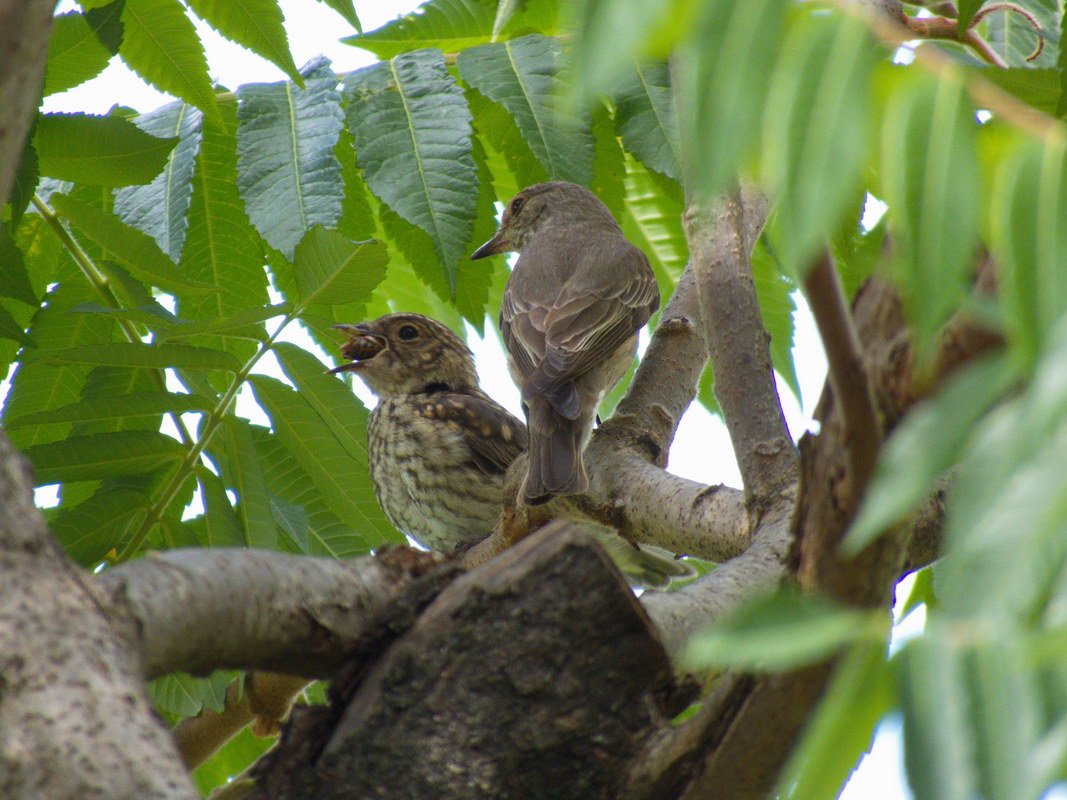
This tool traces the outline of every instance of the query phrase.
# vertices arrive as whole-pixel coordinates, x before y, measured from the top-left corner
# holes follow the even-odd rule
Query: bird
[[[520,390],[529,428],[529,465],[521,493],[529,506],[544,503],[556,496],[584,493],[589,487],[582,454],[603,396],[624,376],[635,358],[638,332],[660,305],[658,285],[645,253],[628,241],[610,211],[591,191],[575,183],[555,181],[532,185],[518,192],[505,207],[497,233],[470,256],[473,260],[508,251],[520,253],[505,287],[498,319],[512,377]]]
[[[370,322],[334,326],[348,337],[340,350],[348,362],[327,371],[331,374],[351,372],[363,381],[379,400],[368,419],[369,471],[379,504],[392,524],[425,548],[454,555],[491,534],[502,512],[504,475],[510,465],[528,445],[527,426],[481,389],[472,354],[464,341],[444,324],[421,314],[403,312],[384,315]],[[608,527],[593,532],[633,585],[661,588],[674,579],[693,576],[692,566],[662,549],[632,544]]]

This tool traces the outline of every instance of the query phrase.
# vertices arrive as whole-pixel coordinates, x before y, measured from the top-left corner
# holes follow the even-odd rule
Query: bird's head
[[[615,220],[605,205],[590,191],[584,187],[573,183],[556,181],[537,184],[525,188],[513,197],[505,208],[497,233],[470,256],[472,260],[506,252],[521,252],[528,240],[546,228],[562,230],[575,225],[588,224],[603,224],[617,227]]]
[[[350,362],[329,370],[330,374],[349,371],[357,374],[377,396],[384,397],[423,391],[431,387],[460,391],[477,387],[478,380],[471,353],[462,339],[446,326],[431,318],[416,313],[393,313],[370,322],[333,326],[350,337],[341,347],[342,353]]]

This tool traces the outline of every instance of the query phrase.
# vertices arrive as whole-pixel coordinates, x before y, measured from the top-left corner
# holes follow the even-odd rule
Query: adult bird
[[[368,429],[370,474],[378,501],[391,523],[425,547],[447,553],[457,552],[491,534],[502,512],[504,472],[527,445],[527,426],[481,390],[471,353],[461,338],[440,322],[416,313],[393,313],[365,323],[334,326],[349,336],[341,351],[351,362],[331,369],[329,373],[354,372],[380,399],[370,415]],[[693,575],[690,567],[659,548],[638,548],[607,527],[593,532],[632,583],[652,587],[665,586],[671,579]]]
[[[589,487],[582,454],[602,398],[625,374],[636,355],[637,333],[659,306],[658,287],[646,255],[628,241],[608,208],[588,189],[569,182],[547,182],[524,188],[506,205],[497,234],[472,254],[472,260],[512,250],[521,253],[505,286],[499,322],[513,379],[520,388],[529,426],[529,466],[522,493],[527,504],[543,503],[555,496],[581,493]]]

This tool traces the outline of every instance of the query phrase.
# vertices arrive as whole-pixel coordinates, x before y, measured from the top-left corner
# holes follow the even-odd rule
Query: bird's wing
[[[525,425],[499,404],[483,394],[448,392],[439,392],[427,396],[422,406],[422,414],[429,419],[448,424],[461,433],[464,441],[472,453],[472,459],[479,469],[486,474],[502,474],[527,446],[527,430]]]
[[[499,322],[502,337],[507,351],[520,374],[524,376],[529,376],[543,357],[545,348],[544,331],[544,318],[546,311],[544,307],[524,301],[512,292],[506,289],[502,299]]]
[[[531,396],[547,392],[579,376],[609,356],[644,324],[659,305],[659,290],[646,258],[640,250],[628,246],[611,254],[614,268],[595,286],[587,286],[579,282],[566,285],[543,317],[544,356],[524,386],[524,395]],[[621,282],[618,277],[630,278]]]

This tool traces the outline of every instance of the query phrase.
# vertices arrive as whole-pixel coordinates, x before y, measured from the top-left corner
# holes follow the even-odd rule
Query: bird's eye
[[[513,198],[511,205],[511,213],[516,214],[520,212],[524,204],[524,198],[520,197]]]
[[[398,335],[401,340],[411,340],[418,337],[418,331],[414,326],[409,324],[401,327],[398,332]]]

